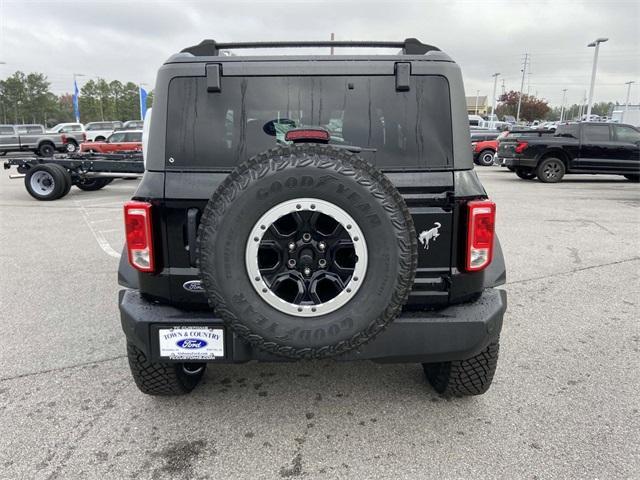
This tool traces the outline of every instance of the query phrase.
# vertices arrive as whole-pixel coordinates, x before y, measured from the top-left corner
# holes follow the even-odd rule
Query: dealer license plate
[[[174,360],[209,360],[217,358],[224,357],[224,332],[222,328],[202,327],[197,327],[177,327],[159,330],[159,338],[160,356]]]

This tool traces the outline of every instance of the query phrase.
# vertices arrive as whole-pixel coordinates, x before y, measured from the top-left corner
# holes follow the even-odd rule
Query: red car
[[[491,166],[494,162],[493,158],[498,148],[498,142],[497,138],[492,140],[486,140],[474,142],[471,143],[473,149],[474,161],[476,164],[484,166]]]
[[[85,142],[80,145],[80,152],[111,153],[125,151],[142,151],[142,130],[131,130],[129,131],[118,131],[112,134],[104,141]]]

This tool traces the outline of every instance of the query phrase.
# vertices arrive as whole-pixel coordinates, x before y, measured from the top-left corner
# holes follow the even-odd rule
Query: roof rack
[[[388,41],[285,41],[263,42],[247,42],[219,43],[214,40],[208,39],[196,45],[185,48],[180,52],[189,53],[195,56],[218,56],[221,50],[250,49],[273,48],[292,48],[325,47],[350,48],[356,47],[373,48],[401,48],[404,55],[422,55],[432,51],[440,51],[440,49],[434,46],[425,44],[414,38],[408,38],[403,41],[396,42]]]

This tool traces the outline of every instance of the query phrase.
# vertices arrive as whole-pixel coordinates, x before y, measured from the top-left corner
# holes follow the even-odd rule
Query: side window
[[[142,133],[140,132],[130,132],[126,134],[125,139],[124,141],[129,142],[141,142],[142,140]]]
[[[621,142],[636,143],[640,141],[640,132],[630,127],[624,126],[613,126],[615,134],[617,140]]]
[[[585,141],[596,142],[605,142],[610,140],[610,134],[608,125],[583,125],[583,137]]]
[[[12,135],[14,134],[14,130],[13,127],[0,127],[0,135]]]
[[[108,140],[109,143],[119,143],[125,141],[125,133],[121,132],[117,133],[115,133],[110,136]]]

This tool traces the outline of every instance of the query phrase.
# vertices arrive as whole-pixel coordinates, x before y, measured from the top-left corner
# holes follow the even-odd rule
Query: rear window
[[[279,143],[285,144],[284,135],[289,129],[306,126],[321,126],[331,133],[331,144],[362,147],[362,156],[380,168],[396,169],[446,168],[452,166],[452,138],[449,88],[446,79],[440,76],[412,76],[410,91],[396,92],[394,76],[292,76],[288,77],[222,77],[222,92],[208,93],[205,77],[179,77],[172,80],[169,88],[166,154],[174,161],[166,165],[172,168],[232,168],[248,158]]]
[[[3,135],[14,135],[15,132],[13,127],[8,127],[0,126],[0,134]]]
[[[142,140],[142,132],[128,132],[125,137],[125,141],[128,142],[141,142]]]
[[[32,126],[19,126],[18,125],[17,130],[19,134],[42,133],[44,132],[44,128],[40,126],[34,125]]]

